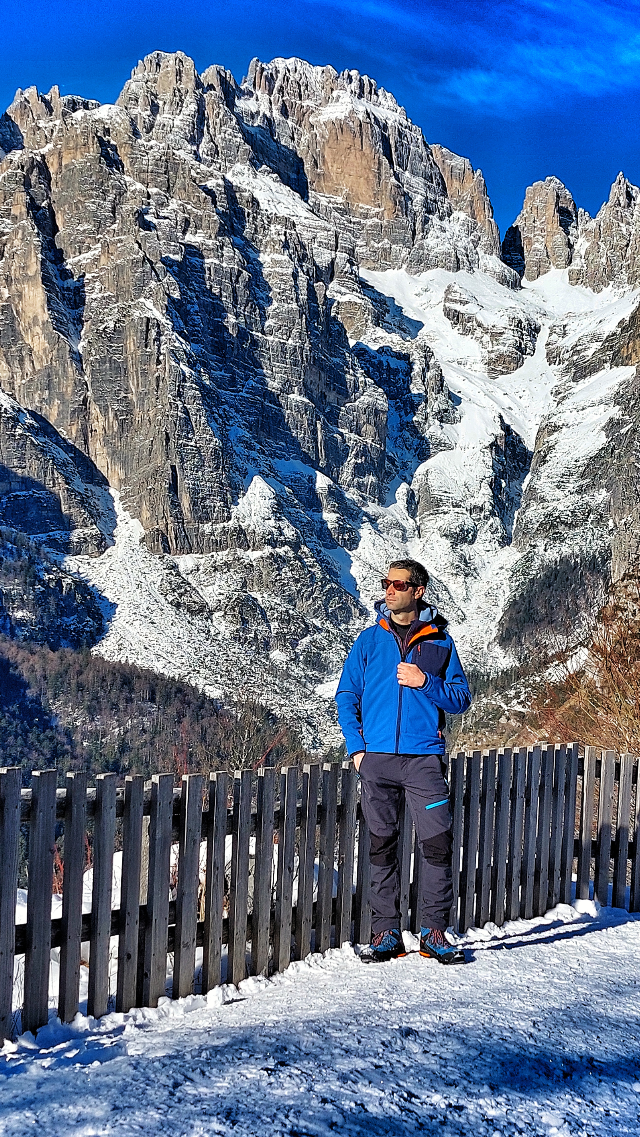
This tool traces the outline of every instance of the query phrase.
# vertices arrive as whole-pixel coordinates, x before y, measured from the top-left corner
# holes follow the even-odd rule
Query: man
[[[370,829],[372,943],[360,953],[362,962],[383,962],[406,954],[400,929],[398,847],[400,806],[406,796],[424,858],[420,953],[446,964],[464,962],[463,953],[454,949],[445,936],[452,899],[452,835],[448,785],[444,775],[445,713],[464,713],[472,699],[452,638],[445,630],[447,622],[423,598],[429,578],[425,567],[412,559],[393,561],[384,580],[385,600],[376,603],[377,623],[360,633],[345,663],[336,696],[339,719],[349,753],[361,777],[363,813]]]

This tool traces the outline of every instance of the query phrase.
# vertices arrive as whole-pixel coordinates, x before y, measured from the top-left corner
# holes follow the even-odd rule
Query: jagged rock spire
[[[521,276],[533,281],[553,268],[565,268],[571,263],[573,250],[578,233],[578,210],[571,194],[558,178],[549,177],[527,188],[522,210],[505,235],[502,245],[503,260]]]

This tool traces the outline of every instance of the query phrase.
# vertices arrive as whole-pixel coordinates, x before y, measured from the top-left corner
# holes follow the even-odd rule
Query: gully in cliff
[[[382,584],[386,600],[376,603],[377,622],[358,636],[346,661],[336,695],[340,723],[348,749],[362,780],[362,807],[370,832],[372,943],[361,952],[362,962],[383,962],[406,954],[400,929],[398,845],[399,812],[405,795],[425,858],[424,862],[420,953],[446,964],[464,962],[463,953],[452,948],[445,936],[452,899],[452,835],[448,785],[443,772],[445,713],[463,713],[471,703],[469,688],[452,639],[446,630],[447,622],[423,598],[429,577],[425,568],[416,561],[405,559],[393,562]]]

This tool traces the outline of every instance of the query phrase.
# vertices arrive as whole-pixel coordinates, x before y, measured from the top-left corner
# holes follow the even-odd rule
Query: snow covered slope
[[[363,967],[349,946],[296,964],[270,981],[254,978],[201,996],[96,1021],[79,1017],[68,1027],[53,1023],[0,1052],[0,1126],[5,1137],[38,1132],[50,1137],[101,1134],[198,1137],[214,1133],[266,1137],[339,1133],[380,1137],[438,1132],[450,1137],[526,1134],[538,1137],[596,1137],[640,1133],[638,1063],[639,918],[608,908],[595,918],[563,905],[540,920],[511,924],[498,931],[470,932],[463,943],[470,961],[465,967],[443,968],[414,954],[385,965]]]

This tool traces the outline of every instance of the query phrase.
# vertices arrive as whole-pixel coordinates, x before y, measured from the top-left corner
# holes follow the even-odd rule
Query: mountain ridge
[[[0,126],[0,460],[12,474],[0,487],[0,514],[39,538],[71,570],[93,584],[112,611],[96,649],[108,657],[157,668],[217,695],[242,688],[293,719],[316,747],[338,738],[327,694],[350,642],[366,621],[388,560],[410,552],[428,565],[434,599],[446,609],[468,665],[491,672],[508,666],[531,647],[526,629],[540,580],[573,580],[568,597],[551,590],[551,605],[568,607],[559,625],[579,639],[587,612],[636,565],[637,548],[626,533],[638,488],[618,432],[636,437],[637,310],[637,190],[619,178],[596,220],[586,217],[556,178],[535,185],[501,247],[482,173],[441,145],[430,146],[394,98],[365,76],[289,60],[253,61],[244,85],[215,64],[200,75],[186,55],[155,52],[137,65],[114,106],[74,97],[19,91]],[[574,568],[555,576],[552,568],[563,560]]]

